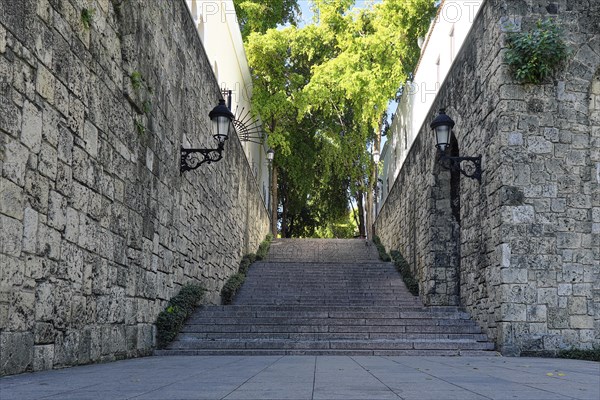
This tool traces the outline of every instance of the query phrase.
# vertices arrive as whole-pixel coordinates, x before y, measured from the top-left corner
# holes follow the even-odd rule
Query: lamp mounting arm
[[[217,148],[211,149],[186,149],[181,146],[181,158],[180,173],[196,169],[202,164],[216,162],[222,159],[222,154],[224,146],[224,143],[219,143]]]
[[[482,173],[481,160],[482,162],[482,156],[480,155],[476,157],[462,157],[448,156],[442,151],[438,149],[440,154],[439,159],[441,165],[447,169],[457,171],[469,178],[477,180],[481,183]],[[467,164],[463,168],[463,161]]]

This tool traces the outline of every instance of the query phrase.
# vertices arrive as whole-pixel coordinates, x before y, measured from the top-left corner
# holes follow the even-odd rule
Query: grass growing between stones
[[[205,289],[199,285],[189,284],[182,287],[179,293],[169,301],[168,307],[159,314],[156,321],[157,331],[157,348],[164,348],[174,339],[181,329],[187,319],[204,296]]]
[[[273,237],[271,234],[268,234],[264,240],[260,244],[256,254],[245,254],[239,264],[238,272],[230,277],[221,290],[222,303],[225,305],[231,304],[236,294],[243,284],[250,266],[257,260],[263,260],[268,254]]]
[[[393,261],[396,267],[408,289],[413,295],[418,296],[419,292],[419,287],[417,281],[412,274],[409,264],[399,251],[391,251],[390,254],[387,253],[385,247],[378,236],[373,236],[373,242],[377,248],[379,254],[379,258],[383,261]]]
[[[595,347],[597,348],[586,350],[574,349],[566,350],[562,350],[558,352],[557,357],[560,358],[573,359],[600,362],[600,347]]]
[[[386,251],[386,250],[379,237],[378,236],[374,236],[373,238],[373,242],[375,245],[378,251],[380,260],[387,262],[391,261],[391,257],[390,256]]]
[[[399,251],[392,251],[391,256],[395,265],[408,289],[413,295],[418,296],[419,292],[419,286],[417,281],[412,274],[409,264]]]

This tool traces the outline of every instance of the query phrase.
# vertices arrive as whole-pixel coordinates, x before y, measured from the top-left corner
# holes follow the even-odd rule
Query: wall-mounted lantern
[[[481,183],[482,171],[481,164],[482,156],[472,157],[466,157],[450,156],[446,155],[446,150],[450,145],[450,141],[452,132],[455,122],[445,113],[445,109],[440,109],[437,117],[431,122],[430,127],[434,131],[436,138],[436,146],[440,155],[439,160],[440,164],[446,168],[451,170],[458,171],[467,177],[478,180]],[[461,165],[462,162],[466,162],[467,166],[464,169]]]
[[[225,103],[225,100],[220,99],[218,105],[208,114],[212,122],[213,136],[216,140],[218,144],[217,148],[207,149],[185,149],[181,146],[181,160],[180,173],[198,168],[201,164],[216,162],[222,159],[222,153],[224,148],[224,144],[228,137],[232,128],[232,123],[234,116]]]
[[[270,164],[272,163],[274,159],[275,151],[273,149],[269,149],[266,153],[267,162]]]
[[[380,158],[380,154],[379,150],[374,150],[372,154],[373,160],[373,161],[376,165],[379,164]]]

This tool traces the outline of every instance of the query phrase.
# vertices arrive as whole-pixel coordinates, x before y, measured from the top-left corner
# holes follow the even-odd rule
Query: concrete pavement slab
[[[600,363],[571,360],[527,358],[481,357],[363,357],[335,356],[176,356],[172,357],[151,357],[12,376],[0,378],[0,400],[27,400],[50,399],[73,400],[309,400],[384,400],[393,399],[416,400],[479,400],[486,399],[509,400],[559,400],[563,399],[600,400]]]

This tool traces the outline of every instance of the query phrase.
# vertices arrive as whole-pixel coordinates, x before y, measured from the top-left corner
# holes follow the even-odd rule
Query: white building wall
[[[251,110],[252,83],[250,71],[248,64],[233,2],[232,0],[215,1],[211,0],[185,0],[197,25],[199,35],[213,67],[213,71],[222,89],[232,90],[232,101],[231,110],[239,120]],[[260,144],[249,142],[242,142],[247,158],[258,182],[265,201],[268,205],[269,185],[269,172],[266,157],[266,144]]]
[[[445,0],[440,5],[437,16],[433,21],[422,47],[421,56],[412,81],[407,83],[391,124],[388,136],[389,148],[385,155],[382,181],[389,181],[390,190],[422,125],[433,119],[435,115],[430,113],[430,109],[439,89],[471,28],[473,22],[484,0]],[[383,192],[383,200],[379,205],[379,209],[384,203],[388,191]]]

